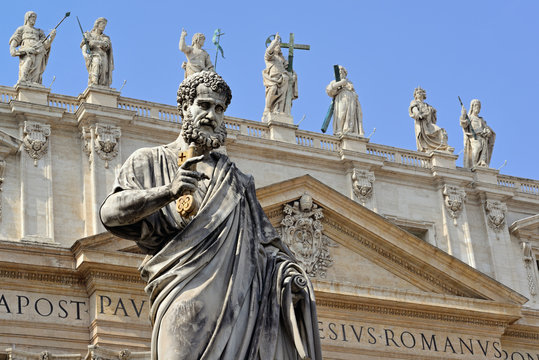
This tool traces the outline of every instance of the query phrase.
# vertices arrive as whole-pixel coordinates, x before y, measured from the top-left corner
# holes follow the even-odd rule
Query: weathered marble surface
[[[179,50],[185,54],[187,58],[187,62],[182,62],[182,67],[185,71],[185,78],[186,78],[195,73],[206,70],[210,71],[214,71],[214,67],[212,63],[209,55],[202,47],[205,41],[205,36],[201,33],[194,33],[191,46],[188,46],[185,41],[187,33],[183,28],[182,30],[179,43]]]
[[[103,223],[113,234],[135,241],[148,256],[140,267],[142,277],[148,281],[147,291],[151,302],[150,316],[153,325],[152,344],[152,359],[167,358],[172,352],[176,359],[212,358],[231,359],[321,359],[313,289],[304,270],[298,265],[269,222],[256,198],[253,178],[240,172],[226,155],[211,151],[224,143],[226,131],[223,123],[225,110],[230,102],[231,95],[229,87],[216,73],[205,71],[185,79],[178,91],[178,105],[183,118],[182,131],[177,140],[167,145],[137,150],[122,166],[112,193],[105,201],[100,212]],[[188,191],[200,205],[197,215],[183,219],[175,209],[175,200]],[[187,160],[178,167],[178,155],[195,143],[200,155]]]
[[[42,84],[42,76],[47,64],[50,52],[52,42],[56,35],[56,30],[52,30],[48,39],[42,29],[35,28],[37,14],[32,11],[28,11],[25,15],[23,26],[18,27],[9,40],[11,56],[19,56],[19,74],[18,83]]]
[[[426,98],[426,91],[420,87],[419,87],[414,90],[414,100],[411,101],[409,108],[409,114],[415,121],[415,129],[417,149],[424,152],[435,150],[447,151],[452,152],[454,149],[447,144],[447,139],[448,141],[446,130],[436,125],[437,120],[436,109],[424,101]]]
[[[85,60],[85,64],[89,74],[88,81],[88,85],[97,85],[110,87],[112,83],[112,72],[114,68],[113,52],[110,38],[103,33],[107,24],[107,19],[100,17],[95,22],[92,30],[85,32],[84,37],[80,45]]]
[[[466,108],[462,107],[460,119],[460,124],[463,129],[464,141],[464,167],[471,168],[476,166],[483,167],[489,167],[492,154],[496,135],[492,129],[487,124],[483,117],[479,116],[479,113],[481,109],[481,102],[477,99],[473,99],[470,104],[470,109],[468,116],[470,124],[466,118]]]
[[[331,81],[326,88],[326,91],[329,96],[335,99],[334,105],[335,103],[333,118],[333,135],[350,133],[353,134],[364,135],[362,120],[363,116],[361,106],[357,94],[351,81],[347,80],[347,72],[345,68],[339,65],[340,81]]]
[[[298,99],[297,73],[287,71],[288,62],[282,54],[280,45],[281,41],[279,34],[276,34],[275,38],[271,41],[270,45],[266,49],[264,58],[266,67],[263,71],[263,81],[265,88],[265,107],[263,115],[263,120],[267,121],[269,113],[291,115],[291,110],[292,100]]]

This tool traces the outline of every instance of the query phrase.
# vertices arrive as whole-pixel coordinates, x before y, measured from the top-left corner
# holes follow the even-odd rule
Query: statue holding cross
[[[263,71],[263,81],[265,88],[265,106],[262,121],[268,122],[272,120],[281,121],[289,123],[293,123],[291,112],[292,100],[298,99],[297,75],[293,69],[293,53],[295,49],[310,50],[310,45],[294,44],[294,34],[290,32],[290,39],[289,43],[281,43],[281,39],[278,32],[273,39],[269,38],[266,42],[267,48],[265,54],[265,59],[266,67]],[[289,49],[288,60],[285,59],[281,51],[281,47],[286,47]]]

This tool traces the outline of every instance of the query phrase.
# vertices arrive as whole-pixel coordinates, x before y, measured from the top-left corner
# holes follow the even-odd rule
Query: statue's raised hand
[[[192,193],[196,191],[197,187],[197,182],[208,177],[204,174],[196,171],[190,170],[191,166],[201,161],[204,157],[204,154],[199,156],[188,159],[181,165],[176,173],[174,178],[170,184],[169,183],[170,188],[169,188],[175,199],[186,193]]]

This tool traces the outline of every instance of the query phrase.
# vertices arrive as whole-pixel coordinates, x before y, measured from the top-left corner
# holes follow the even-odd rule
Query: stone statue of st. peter
[[[147,255],[140,268],[142,277],[149,283],[146,288],[151,302],[150,316],[153,325],[152,342],[152,359],[247,359],[322,359],[320,347],[313,288],[306,274],[277,235],[256,198],[253,178],[242,173],[226,155],[213,150],[223,145],[226,137],[224,113],[231,100],[231,90],[219,75],[209,71],[203,71],[186,78],[178,89],[178,107],[183,120],[181,133],[173,143],[157,147],[139,149],[128,158],[120,170],[112,192],[102,205],[100,216],[107,229],[115,235],[135,241]],[[175,201],[186,193],[191,194],[199,205],[197,214],[183,217],[177,211]],[[178,157],[190,147],[196,147],[195,156],[178,165]]]

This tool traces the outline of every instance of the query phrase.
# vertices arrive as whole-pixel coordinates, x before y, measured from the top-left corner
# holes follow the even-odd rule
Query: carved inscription
[[[478,359],[539,359],[539,353],[531,351],[508,351],[503,349],[499,339],[467,335],[437,333],[430,331],[379,325],[326,320],[319,321],[319,333],[322,344],[362,348],[366,350],[375,350],[414,355],[419,353],[425,357],[429,356],[433,358]]]

